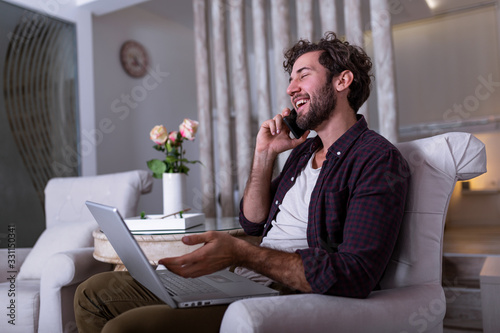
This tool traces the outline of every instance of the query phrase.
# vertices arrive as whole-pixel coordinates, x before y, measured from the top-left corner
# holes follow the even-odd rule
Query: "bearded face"
[[[328,119],[332,115],[337,103],[337,96],[335,90],[330,82],[326,82],[326,83],[310,95],[310,104],[309,113],[301,114],[297,117],[297,124],[301,129],[314,130],[322,123]]]

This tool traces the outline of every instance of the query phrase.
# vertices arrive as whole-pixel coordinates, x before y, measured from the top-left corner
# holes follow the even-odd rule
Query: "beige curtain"
[[[361,20],[362,6],[368,6],[368,2],[357,0],[340,2],[333,0],[251,0],[193,0],[197,80],[197,93],[200,127],[198,136],[200,145],[200,159],[204,165],[202,172],[202,193],[201,208],[208,217],[221,216],[235,216],[250,170],[255,137],[261,123],[291,104],[286,91],[288,84],[288,76],[283,69],[283,51],[299,38],[314,40],[322,36],[324,31],[338,31],[338,15],[344,15],[346,39],[362,47],[364,42],[364,31]],[[377,80],[380,132],[392,141],[397,141],[397,128],[391,22],[384,14],[388,7],[388,0],[370,0],[371,9],[375,57],[375,69]],[[288,154],[281,154],[277,167],[282,166]],[[321,31],[314,31],[316,21],[320,21]],[[368,116],[366,106],[360,111]],[[337,8],[345,3],[345,9]]]
[[[353,44],[364,48],[365,45],[364,40],[364,32],[362,18],[362,13],[361,0],[350,0],[344,2],[345,34],[346,40]],[[364,116],[369,124],[368,103],[364,103],[358,112]]]

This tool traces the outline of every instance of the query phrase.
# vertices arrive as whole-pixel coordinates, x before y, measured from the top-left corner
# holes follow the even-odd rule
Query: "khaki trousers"
[[[174,309],[167,305],[148,290],[132,278],[128,272],[106,272],[93,276],[79,286],[75,294],[74,306],[77,326],[80,333],[95,332],[117,333],[138,332],[219,332],[220,325],[227,305],[182,309]]]

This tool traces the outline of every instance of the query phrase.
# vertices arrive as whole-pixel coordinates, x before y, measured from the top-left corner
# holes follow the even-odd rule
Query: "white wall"
[[[184,118],[197,119],[194,49],[194,35],[192,29],[161,17],[137,7],[133,7],[93,18],[95,98],[97,146],[97,173],[99,174],[137,169],[149,170],[145,162],[153,158],[165,158],[151,147],[155,144],[149,139],[149,132],[155,125],[164,124],[169,131],[176,130]],[[148,75],[140,79],[131,78],[122,69],[119,58],[119,51],[122,43],[130,39],[136,40],[145,46],[150,58],[150,67],[160,75]],[[153,193],[142,197],[139,208],[147,213],[161,213],[162,209],[161,180],[154,180]],[[188,177],[188,196],[187,204],[194,209],[198,208],[193,201],[200,186],[199,165],[193,165]],[[184,143],[188,159],[199,159],[198,145],[195,141]],[[126,95],[130,98],[129,102],[125,101]]]
[[[491,77],[494,82],[500,82],[497,21],[495,7],[491,6],[478,9],[400,25],[394,28],[394,39],[400,116],[399,120],[400,126],[410,127],[416,124],[434,122],[456,122],[500,113],[500,89],[496,86],[480,86]]]

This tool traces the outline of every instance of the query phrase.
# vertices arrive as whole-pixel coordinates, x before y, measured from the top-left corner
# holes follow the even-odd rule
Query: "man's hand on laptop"
[[[178,257],[160,259],[158,263],[163,265],[176,274],[185,277],[197,277],[213,273],[231,266],[240,266],[245,267],[267,276],[274,280],[304,292],[311,292],[312,288],[306,279],[301,257],[296,253],[289,253],[253,245],[246,241],[232,236],[224,232],[211,231],[201,234],[196,234],[183,237],[182,241],[187,245],[205,244],[202,247],[188,254]]]
[[[238,250],[245,246],[245,241],[236,238],[224,232],[210,231],[205,233],[184,236],[182,240],[186,245],[194,245],[204,243],[204,246],[188,254],[179,257],[165,258],[159,260],[159,264],[163,265],[173,272],[184,277],[197,277],[212,273],[221,270],[230,266],[238,264]]]

